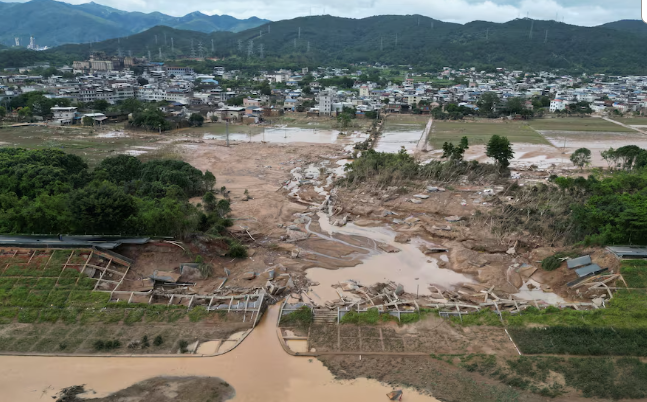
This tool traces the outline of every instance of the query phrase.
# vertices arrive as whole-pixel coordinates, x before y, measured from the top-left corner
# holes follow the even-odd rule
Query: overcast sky
[[[149,12],[157,11],[176,16],[181,16],[194,11],[200,11],[206,14],[227,14],[239,18],[247,18],[253,16],[274,20],[288,19],[301,16],[327,14],[344,17],[359,18],[376,15],[389,14],[419,14],[445,21],[463,23],[478,20],[505,22],[515,18],[529,16],[535,19],[558,19],[570,24],[591,26],[622,19],[641,19],[641,0],[450,0],[215,0],[188,0],[184,1],[170,0],[95,0],[95,2],[123,10]],[[83,0],[66,0],[76,4],[88,2]]]

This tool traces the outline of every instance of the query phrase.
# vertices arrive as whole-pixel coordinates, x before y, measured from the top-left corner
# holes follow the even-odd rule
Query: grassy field
[[[596,132],[636,132],[634,130],[609,122],[599,118],[586,118],[570,117],[568,118],[536,119],[529,122],[530,125],[533,129],[543,131],[573,131]]]
[[[198,306],[188,311],[187,306],[160,304],[146,304],[109,301],[112,293],[93,291],[98,280],[80,272],[89,260],[92,264],[102,264],[101,257],[91,254],[90,250],[42,250],[34,254],[3,252],[0,256],[0,352],[79,353],[172,353],[177,350],[180,341],[226,339],[231,333],[249,328],[249,323],[242,323],[242,316],[208,312],[204,306]],[[150,347],[127,348],[128,344],[145,336],[150,340]],[[108,350],[97,346],[97,341],[106,342],[118,341],[119,347]],[[113,262],[111,269],[125,273],[125,268]],[[159,334],[164,342],[154,346],[153,341]]]
[[[611,119],[627,125],[647,125],[647,117],[624,118],[617,117],[611,117]]]
[[[506,136],[513,143],[550,144],[545,138],[530,127],[527,122],[513,121],[507,121],[479,119],[475,121],[435,121],[429,141],[436,148],[440,148],[444,142],[451,142],[458,143],[461,137],[466,136],[468,137],[470,145],[482,145],[487,143],[492,135],[499,135]]]

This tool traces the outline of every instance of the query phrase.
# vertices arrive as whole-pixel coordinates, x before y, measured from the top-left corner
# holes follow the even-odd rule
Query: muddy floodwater
[[[394,124],[390,125],[387,125],[378,139],[374,148],[377,152],[398,153],[403,146],[409,153],[414,151],[424,131],[424,127],[419,124]]]
[[[233,401],[294,402],[337,402],[383,401],[392,389],[374,380],[360,379],[349,381],[337,381],[318,359],[293,357],[285,353],[279,344],[276,333],[276,322],[279,310],[278,306],[272,306],[259,325],[239,347],[226,355],[210,358],[139,358],[9,357],[0,357],[0,400],[14,402],[47,401],[64,387],[85,384],[85,389],[97,392],[87,397],[103,397],[141,381],[158,376],[206,376],[219,377],[234,387],[236,395]],[[405,390],[405,401],[420,402],[437,400],[410,390]]]
[[[352,144],[363,141],[369,136],[367,134],[359,132],[354,132],[347,134],[341,134],[339,130],[323,129],[308,129],[292,127],[275,127],[271,128],[266,128],[263,132],[252,134],[238,132],[229,134],[230,141],[242,141],[280,143],[302,143],[341,144],[343,145]],[[202,139],[212,139],[225,140],[227,134],[205,134]]]
[[[395,232],[388,228],[382,227],[361,227],[350,223],[342,227],[331,226],[327,217],[323,213],[319,213],[319,225],[324,233],[329,235],[335,233],[365,237],[395,247],[401,251],[394,253],[388,253],[377,251],[368,256],[361,264],[354,267],[331,270],[320,268],[311,268],[306,271],[307,277],[314,282],[319,282],[320,286],[313,288],[314,298],[319,298],[317,302],[338,299],[339,295],[331,285],[354,279],[366,287],[376,283],[392,281],[403,285],[405,291],[414,294],[418,291],[421,296],[431,294],[428,286],[433,285],[445,288],[451,288],[461,283],[470,283],[474,282],[471,278],[448,269],[438,268],[438,259],[441,255],[427,256],[418,248],[426,244],[424,240],[415,238],[408,244],[402,244],[394,242]],[[344,296],[352,297],[351,293]]]

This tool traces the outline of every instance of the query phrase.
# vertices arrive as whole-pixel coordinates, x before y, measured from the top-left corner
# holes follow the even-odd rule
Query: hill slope
[[[619,21],[612,22],[599,26],[601,27],[613,29],[615,30],[629,32],[641,35],[647,35],[647,23],[641,20],[621,20]]]
[[[256,27],[268,21],[255,18],[241,20],[225,15],[208,16],[198,12],[189,14],[183,17],[174,17],[159,13],[126,12],[94,3],[75,5],[49,0],[33,0],[26,3],[0,3],[0,13],[2,20],[0,27],[0,43],[13,45],[14,37],[21,37],[21,44],[27,45],[30,36],[34,36],[40,46],[56,46],[68,43],[83,43],[99,41],[134,34],[158,25],[163,25],[206,32],[221,31],[239,31]]]
[[[123,54],[146,55],[149,49],[155,61],[161,47],[163,59],[171,60],[181,55],[189,55],[192,39],[195,53],[201,41],[204,55],[222,57],[226,66],[241,68],[267,68],[304,65],[308,66],[335,65],[364,62],[437,68],[445,66],[486,68],[501,67],[533,71],[559,68],[569,72],[585,72],[647,75],[647,55],[642,48],[642,38],[635,33],[602,27],[581,27],[553,21],[538,21],[519,19],[503,23],[476,21],[464,25],[444,22],[421,16],[378,16],[358,20],[326,16],[316,16],[276,22],[238,33],[218,32],[208,34],[159,26],[138,34],[91,44],[62,46],[33,57],[61,60],[85,59],[92,50],[102,50],[109,54],[117,54],[119,48]],[[20,60],[11,56],[12,51],[4,51],[0,57],[0,66],[14,67]]]

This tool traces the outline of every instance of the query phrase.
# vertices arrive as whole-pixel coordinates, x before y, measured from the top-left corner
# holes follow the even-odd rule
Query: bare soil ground
[[[100,398],[91,398],[92,390],[86,390],[81,386],[67,388],[59,393],[57,402],[78,402],[82,401],[103,402],[144,402],[148,401],[163,402],[180,401],[187,402],[221,402],[234,398],[235,390],[227,383],[219,378],[205,377],[158,377],[140,382],[106,397]]]

